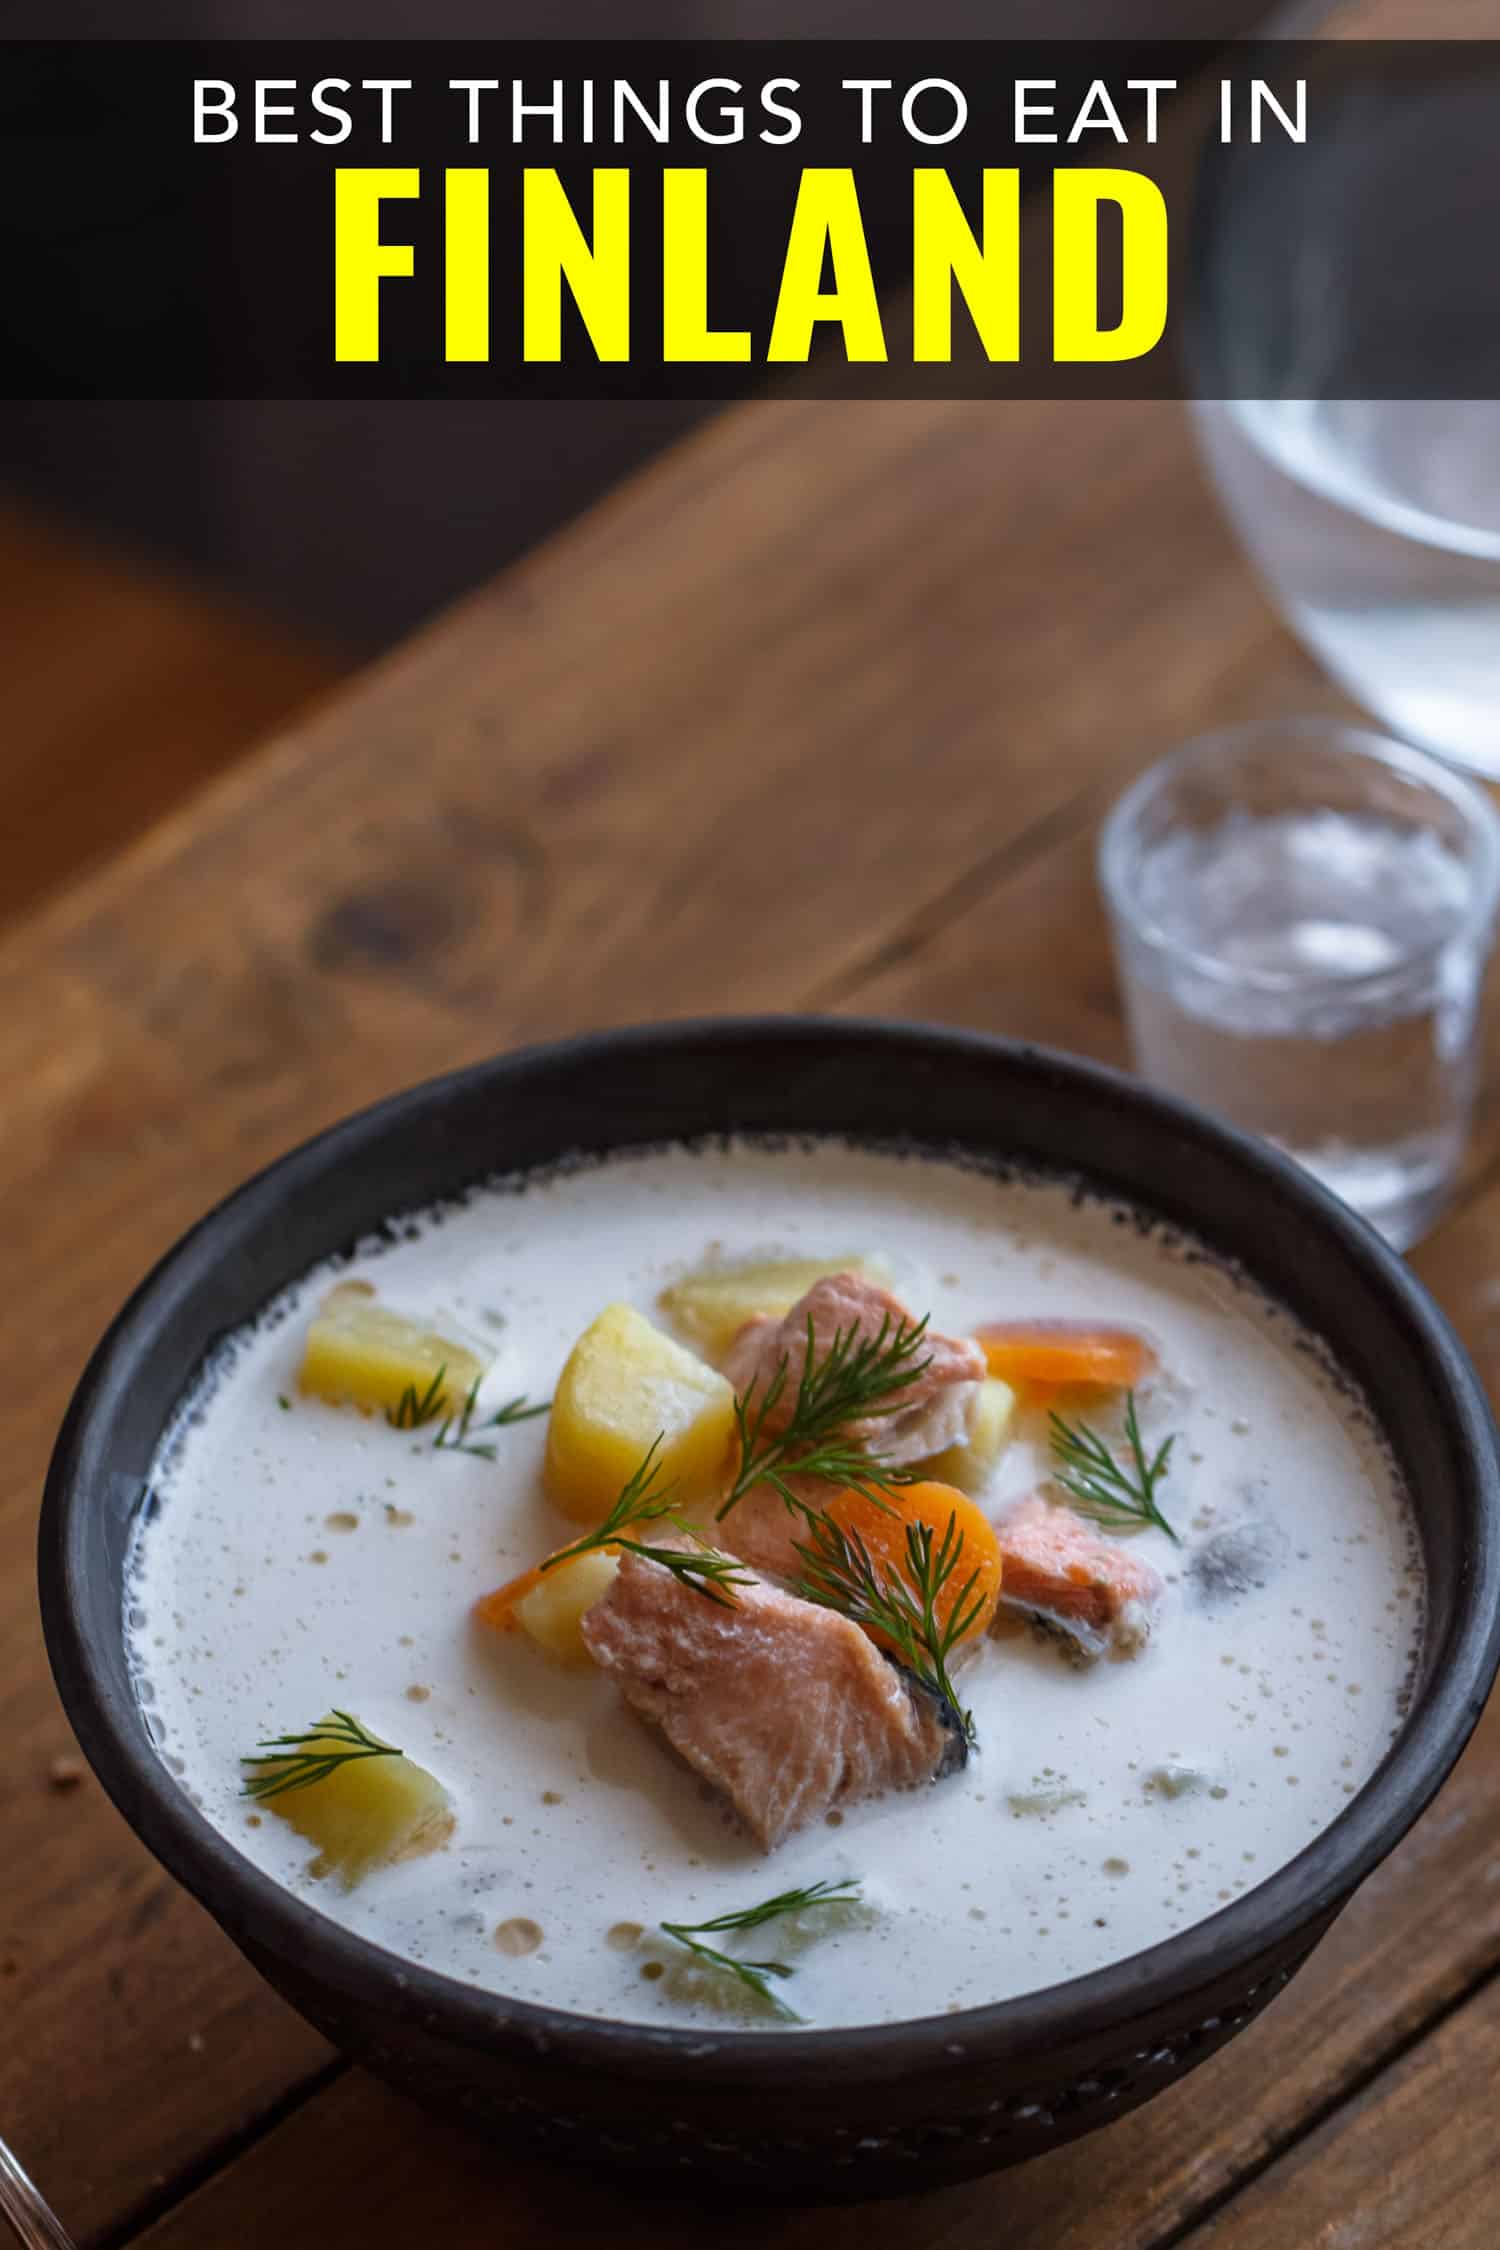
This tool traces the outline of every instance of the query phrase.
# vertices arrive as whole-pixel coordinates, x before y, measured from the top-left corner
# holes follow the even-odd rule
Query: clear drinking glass
[[[1488,280],[1500,231],[1500,48],[1414,48],[1409,66],[1387,49],[1357,41],[1330,43],[1308,99],[1316,121],[1305,144],[1212,146],[1204,162],[1195,217],[1192,354],[1198,436],[1227,511],[1272,597],[1331,673],[1388,728],[1469,768],[1500,778],[1500,294]]]
[[[1290,624],[1355,698],[1402,735],[1488,776],[1500,776],[1500,400],[1280,399],[1198,401],[1195,411],[1200,442],[1237,533]]]
[[[1135,1058],[1144,1076],[1277,1143],[1405,1249],[1429,1226],[1451,1190],[1467,1132],[1478,1068],[1480,995],[1500,891],[1500,819],[1482,792],[1428,754],[1331,719],[1260,721],[1195,740],[1151,767],[1119,800],[1104,825],[1098,854]]]

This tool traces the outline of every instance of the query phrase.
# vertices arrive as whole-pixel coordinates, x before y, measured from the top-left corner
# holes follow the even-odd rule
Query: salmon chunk
[[[884,1322],[889,1333],[912,1317],[896,1297],[862,1276],[843,1274],[816,1282],[783,1319],[763,1315],[740,1329],[722,1367],[737,1394],[750,1397],[771,1383],[784,1357],[788,1377],[763,1426],[765,1435],[774,1436],[786,1426],[808,1357],[808,1324],[811,1319],[815,1366],[821,1362],[838,1335],[877,1338]],[[986,1368],[982,1352],[973,1342],[948,1338],[928,1331],[913,1357],[921,1372],[887,1401],[892,1410],[849,1423],[845,1435],[873,1457],[893,1466],[924,1459],[967,1439]],[[767,1575],[794,1579],[801,1570],[794,1543],[806,1538],[806,1525],[774,1488],[761,1484],[745,1494],[719,1528],[718,1537],[736,1554]],[[786,1481],[809,1507],[824,1505],[836,1489],[819,1480],[792,1474]]]
[[[660,1565],[626,1552],[608,1595],[588,1610],[581,1623],[585,1644],[634,1710],[656,1726],[681,1758],[727,1797],[744,1823],[767,1850],[843,1803],[938,1779],[966,1761],[966,1744],[958,1716],[899,1671],[851,1621],[758,1580],[737,1589],[734,1607],[721,1606],[683,1585]]]
[[[808,1356],[810,1322],[815,1366],[823,1361],[838,1336],[874,1341],[884,1326],[889,1336],[913,1317],[894,1295],[867,1278],[847,1273],[817,1281],[781,1320],[764,1315],[746,1324],[731,1346],[722,1370],[741,1397],[769,1387],[784,1359],[788,1368],[785,1383],[764,1424],[765,1435],[774,1435],[787,1426]],[[981,1348],[969,1339],[952,1340],[928,1329],[913,1357],[914,1379],[883,1401],[884,1410],[851,1422],[844,1434],[875,1457],[896,1466],[924,1459],[966,1438],[986,1364]]]
[[[762,1482],[750,1488],[714,1530],[715,1541],[763,1575],[793,1581],[801,1575],[805,1566],[796,1550],[799,1543],[806,1544],[809,1535],[806,1517],[790,1508],[779,1490]],[[792,1474],[784,1480],[806,1509],[822,1511],[841,1488],[824,1479]]]
[[[1145,1642],[1163,1585],[1154,1569],[1106,1538],[1071,1508],[1051,1505],[1039,1495],[1032,1495],[995,1527],[1002,1559],[1001,1606],[1022,1609],[1064,1630],[1089,1655],[1131,1653]]]

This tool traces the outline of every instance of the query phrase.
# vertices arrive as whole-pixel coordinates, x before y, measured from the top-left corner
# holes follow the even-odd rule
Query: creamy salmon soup
[[[748,1143],[627,1155],[489,1187],[307,1275],[215,1353],[162,1442],[131,1565],[128,1620],[139,1695],[160,1754],[202,1812],[263,1872],[390,1953],[501,1994],[648,2025],[852,2025],[953,2012],[1081,1974],[1164,1939],[1256,1885],[1304,1847],[1368,1778],[1398,1728],[1423,1629],[1419,1550],[1398,1477],[1363,1401],[1294,1321],[1198,1246],[1071,1188],[926,1156]]]

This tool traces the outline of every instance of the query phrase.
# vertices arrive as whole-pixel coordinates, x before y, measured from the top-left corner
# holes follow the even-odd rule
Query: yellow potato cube
[[[437,1850],[453,1832],[454,1818],[447,1792],[431,1773],[372,1733],[350,1714],[331,1712],[280,1755],[247,1762],[247,1789],[265,1813],[279,1817],[318,1849],[310,1872],[319,1879],[335,1874],[349,1890],[374,1869]]]
[[[946,1449],[925,1465],[926,1476],[954,1485],[972,1496],[983,1491],[1010,1437],[1016,1405],[1016,1392],[999,1378],[987,1377],[981,1383],[967,1440]]]
[[[731,1266],[705,1268],[664,1289],[658,1303],[675,1327],[708,1358],[721,1361],[741,1327],[762,1314],[782,1318],[817,1281],[839,1273],[854,1273],[884,1284],[890,1276],[881,1260],[862,1255],[839,1258],[762,1260]]]
[[[589,1661],[589,1654],[581,1634],[582,1616],[609,1592],[619,1567],[619,1555],[595,1549],[542,1574],[536,1586],[515,1605],[514,1617],[528,1635],[553,1656],[572,1665]]]
[[[584,1523],[602,1520],[657,1438],[659,1480],[673,1485],[676,1502],[686,1508],[714,1498],[728,1483],[736,1442],[732,1389],[721,1375],[658,1329],[635,1308],[617,1303],[606,1308],[574,1345],[557,1384],[549,1424],[545,1471],[548,1492],[566,1514]]]
[[[327,1293],[308,1331],[299,1378],[299,1390],[336,1405],[353,1404],[365,1412],[383,1410],[393,1417],[403,1417],[403,1399],[422,1403],[424,1420],[458,1411],[484,1367],[472,1351],[381,1305],[369,1283],[348,1280]]]

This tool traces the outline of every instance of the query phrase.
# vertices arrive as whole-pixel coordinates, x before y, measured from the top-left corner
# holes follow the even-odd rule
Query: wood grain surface
[[[0,633],[5,695],[4,734],[0,744],[0,923],[13,919],[126,843],[349,668],[336,654],[159,565],[102,547],[8,500],[0,500]]]
[[[476,2151],[328,2057],[77,1776],[38,1643],[30,1562],[38,1484],[69,1386],[120,1296],[206,1203],[298,1137],[397,1085],[522,1039],[645,1015],[806,1005],[938,1016],[1120,1057],[1122,1042],[1089,853],[1102,805],[1154,750],[1204,724],[1333,700],[1269,614],[1201,482],[1180,410],[1169,406],[816,405],[743,408],[700,433],[555,543],[360,681],[0,946],[0,1233],[12,1245],[0,1347],[14,1369],[0,1477],[0,1826],[6,1849],[0,1904],[0,2122],[79,2233],[93,2242],[382,2250],[419,2239],[700,2243],[705,2213]],[[1246,2036],[1149,2109],[1014,2176],[871,2212],[713,2212],[716,2240],[813,2248],[1003,2239],[1018,2250],[1164,2250],[1197,2225],[1205,2241],[1332,2245],[1340,2212],[1367,2213],[1372,2244],[1450,2240],[1402,2228],[1448,2088],[1446,2132],[1481,2142],[1494,2013],[1483,1988],[1500,1958],[1500,1723],[1492,1714],[1437,1808],[1357,1898],[1302,1978]],[[1500,1104],[1489,1094],[1459,1208],[1417,1257],[1491,1376],[1500,1373]],[[1479,2154],[1454,2164],[1454,2242],[1479,2244]]]

